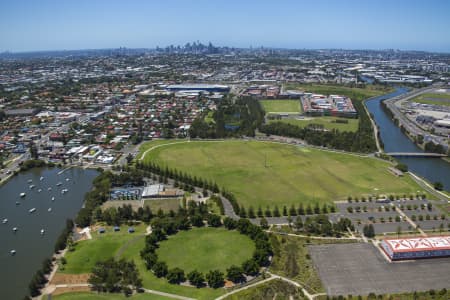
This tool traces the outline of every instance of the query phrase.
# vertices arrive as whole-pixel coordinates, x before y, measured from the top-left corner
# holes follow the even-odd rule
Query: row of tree
[[[306,215],[334,213],[336,211],[336,207],[334,205],[330,205],[324,204],[321,208],[317,202],[313,207],[310,203],[305,207],[302,202],[297,207],[293,204],[288,208],[284,205],[281,211],[276,204],[272,211],[269,206],[264,210],[260,207],[255,211],[252,205],[246,211],[245,207],[241,206],[239,210],[239,216],[243,218],[250,218],[252,219],[258,217],[258,218],[267,217],[293,216],[302,215]]]
[[[236,198],[231,192],[227,191],[223,188],[220,191],[218,184],[210,180],[203,179],[199,177],[191,175],[181,171],[167,167],[163,167],[156,163],[152,162],[148,162],[142,163],[138,161],[135,165],[136,169],[146,171],[145,176],[150,177],[154,174],[160,175],[163,182],[168,180],[163,180],[166,178],[170,178],[175,180],[175,185],[182,186],[182,184],[187,185],[190,189],[195,191],[195,187],[203,188],[203,194],[206,195],[208,190],[214,193],[220,193],[224,197],[228,199],[232,205],[235,212],[239,215],[239,210],[240,208],[237,202]],[[223,214],[224,208],[222,203],[220,199],[214,198],[214,200]],[[185,189],[185,186],[182,188]]]
[[[42,267],[35,273],[30,282],[28,287],[31,297],[35,297],[40,295],[40,291],[44,286],[47,282],[47,275],[51,273],[52,267],[52,259],[46,258],[43,262]],[[72,244],[72,232],[74,224],[72,220],[68,219],[65,227],[59,236],[55,244],[54,250],[56,254],[61,250],[66,248],[67,244]],[[27,298],[28,296],[24,297]]]
[[[51,272],[52,268],[52,261],[48,258],[47,258],[43,261],[42,265],[41,269],[40,269],[35,273],[30,282],[28,287],[31,297],[36,297],[40,295],[41,293],[40,291],[45,285],[48,282],[47,275]]]

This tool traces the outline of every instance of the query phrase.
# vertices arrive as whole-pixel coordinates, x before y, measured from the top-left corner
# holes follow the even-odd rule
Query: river
[[[85,193],[92,189],[92,181],[98,173],[94,170],[87,170],[76,168],[67,169],[61,174],[57,174],[62,170],[57,168],[49,169],[44,168],[31,170],[13,177],[4,185],[0,187],[0,220],[7,218],[9,222],[0,224],[0,275],[1,299],[22,299],[28,292],[28,285],[34,273],[41,268],[43,260],[52,255],[55,242],[65,225],[66,219],[74,217],[82,206]],[[22,198],[18,195],[22,192],[26,192],[26,196]],[[63,188],[69,189],[67,193],[61,194]],[[31,208],[36,208],[35,213],[28,212]],[[12,256],[9,251],[16,250],[16,254]],[[45,229],[45,233],[41,236],[41,229]],[[32,190],[29,185],[36,185]],[[12,231],[17,226],[17,232]],[[63,183],[58,187],[57,182]],[[52,197],[56,198],[52,202]]]
[[[383,142],[385,152],[425,152],[417,146],[404,134],[401,131],[384,111],[381,105],[381,101],[406,93],[408,90],[405,88],[397,88],[395,92],[385,95],[373,98],[370,100],[366,101],[366,106],[369,112],[373,114],[376,123],[380,129],[380,135]],[[409,170],[433,183],[438,181],[443,183],[445,190],[450,191],[450,163],[438,158],[398,158],[399,161],[407,165],[408,165]]]

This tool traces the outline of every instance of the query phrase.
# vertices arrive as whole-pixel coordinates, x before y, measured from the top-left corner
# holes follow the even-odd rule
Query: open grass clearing
[[[414,193],[421,189],[409,176],[397,177],[388,172],[389,163],[376,159],[334,152],[277,143],[250,141],[229,141],[195,142],[168,145],[157,148],[147,154],[144,161],[153,161],[163,166],[168,166],[201,178],[212,180],[234,193],[239,203],[247,207],[270,207],[304,203],[331,203],[336,200],[345,200],[349,195],[358,196],[373,194],[381,194]]]
[[[300,103],[300,100],[284,100],[278,99],[280,100],[260,100],[260,102],[264,109],[266,113],[290,113],[297,114],[301,112],[302,111]]]
[[[274,120],[270,122],[281,122],[290,124],[298,126],[303,128],[311,124],[316,124],[323,125],[325,129],[331,130],[333,129],[337,129],[340,131],[345,131],[356,132],[358,129],[359,120],[357,119],[343,118],[327,116],[317,117],[293,118],[285,118],[278,120]],[[348,123],[337,123],[342,120]],[[338,122],[335,121],[338,120]]]
[[[182,269],[187,273],[194,270],[197,270],[205,274],[209,271],[217,269],[225,273],[227,268],[233,265],[240,265],[246,260],[251,258],[255,248],[254,242],[248,237],[236,231],[232,231],[222,228],[204,227],[206,228],[196,228],[186,231],[181,231],[174,235],[169,236],[168,240],[161,242],[157,251],[158,259],[167,263],[169,269],[177,267]]]
[[[445,106],[450,106],[450,93],[426,93],[418,96],[412,99],[411,101],[424,104],[438,105]]]
[[[133,226],[136,232],[134,233],[128,233],[129,226],[122,225],[119,232],[114,232],[112,226],[102,226],[107,231],[101,234],[96,231],[91,231],[92,239],[80,241],[75,244],[75,250],[67,252],[65,256],[67,263],[64,267],[59,269],[58,272],[73,274],[90,273],[96,262],[114,257],[121,247],[137,237],[136,236],[144,234],[146,226],[144,224],[137,226]]]
[[[144,200],[144,206],[149,206],[151,210],[155,213],[160,209],[166,213],[172,210],[175,212],[177,212],[181,204],[181,200],[178,198],[168,198],[166,199],[154,199]]]

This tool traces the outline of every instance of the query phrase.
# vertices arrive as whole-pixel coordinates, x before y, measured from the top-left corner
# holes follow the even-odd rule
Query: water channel
[[[91,189],[93,180],[98,171],[75,168],[69,169],[60,174],[61,169],[54,168],[52,169],[36,169],[14,176],[4,185],[0,187],[0,251],[0,281],[1,299],[22,299],[28,292],[28,285],[33,275],[41,266],[44,259],[52,255],[55,242],[65,225],[66,219],[74,217],[82,206],[85,193]],[[26,193],[26,197],[19,197],[22,192]],[[16,254],[11,256],[11,250],[15,250]],[[67,193],[62,193],[62,189],[67,189]],[[3,223],[4,218],[8,221]],[[34,207],[35,211],[30,213]],[[40,234],[43,228],[44,233]],[[16,227],[17,231],[12,230]]]
[[[375,122],[380,127],[380,135],[383,142],[385,152],[425,152],[417,146],[404,134],[401,131],[384,111],[381,105],[381,101],[406,93],[408,90],[405,88],[398,88],[393,93],[376,97],[370,100],[366,101],[366,106],[370,113],[373,114]],[[443,183],[445,190],[450,191],[450,163],[447,162],[439,158],[407,158],[403,157],[397,159],[408,166],[409,170],[433,183],[438,181]]]

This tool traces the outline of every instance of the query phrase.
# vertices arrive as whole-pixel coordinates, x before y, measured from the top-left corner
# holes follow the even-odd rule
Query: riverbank
[[[431,90],[430,88],[426,88],[418,90],[414,90],[403,95],[392,98],[381,102],[383,108],[392,120],[411,141],[423,151],[427,151],[427,145],[421,141],[423,141],[423,137],[428,136],[434,136],[433,141],[440,141],[437,137],[426,131],[417,124],[416,124],[410,120],[400,111],[397,103],[402,102],[416,97]],[[448,145],[436,144],[442,146],[443,148]],[[434,149],[434,142],[428,142],[433,143],[433,147],[429,147]],[[427,152],[434,152],[432,149]]]
[[[395,92],[385,95],[368,99],[364,102],[366,106],[377,126],[380,137],[380,141],[383,145],[385,152],[412,152],[414,153],[423,152],[409,137],[404,134],[384,109],[381,103],[387,99],[395,99],[409,91],[405,88],[398,88]],[[432,158],[406,157],[398,157],[397,161],[407,165],[409,170],[424,179],[431,183],[438,182],[443,182],[445,191],[450,189],[450,165],[447,160]]]

